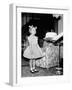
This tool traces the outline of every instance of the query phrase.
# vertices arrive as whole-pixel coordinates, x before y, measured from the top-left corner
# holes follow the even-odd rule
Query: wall
[[[61,18],[58,22],[58,33],[59,35],[62,31],[63,33],[63,16],[61,14]]]

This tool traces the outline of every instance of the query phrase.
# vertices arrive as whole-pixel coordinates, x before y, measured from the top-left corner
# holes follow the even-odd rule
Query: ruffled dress
[[[38,44],[38,37],[32,35],[31,34],[28,38],[29,45],[25,50],[23,54],[24,57],[30,59],[36,59],[44,56],[43,55],[43,54],[41,49]]]

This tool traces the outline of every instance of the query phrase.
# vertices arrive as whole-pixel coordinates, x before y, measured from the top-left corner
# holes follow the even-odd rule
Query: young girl
[[[41,49],[38,44],[38,38],[39,37],[35,36],[37,27],[34,27],[32,24],[30,27],[29,25],[29,30],[30,36],[28,38],[29,45],[25,50],[23,56],[29,59],[30,59],[30,70],[33,74],[33,72],[37,72],[36,68],[35,67],[35,60],[38,58],[43,57],[43,54]]]

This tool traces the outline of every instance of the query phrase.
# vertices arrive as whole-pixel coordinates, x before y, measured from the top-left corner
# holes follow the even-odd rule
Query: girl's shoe
[[[36,72],[38,72],[38,70],[36,69],[33,70]]]
[[[31,74],[32,73],[36,72],[34,70],[30,70]]]

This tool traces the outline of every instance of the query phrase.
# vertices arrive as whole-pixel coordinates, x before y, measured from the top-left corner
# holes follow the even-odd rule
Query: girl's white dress
[[[42,57],[43,55],[42,51],[38,44],[38,37],[32,35],[31,34],[28,38],[29,45],[25,50],[23,54],[23,56],[30,59],[34,59]]]

